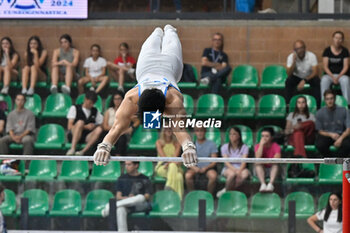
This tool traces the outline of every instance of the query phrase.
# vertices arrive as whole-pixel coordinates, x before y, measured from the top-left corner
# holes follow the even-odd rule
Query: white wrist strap
[[[182,146],[182,150],[185,151],[189,149],[193,149],[196,150],[196,148],[195,144],[191,141],[187,141],[183,143]]]
[[[106,142],[101,142],[103,143],[98,144],[97,149],[100,149],[110,152],[112,148],[112,145],[110,143]]]

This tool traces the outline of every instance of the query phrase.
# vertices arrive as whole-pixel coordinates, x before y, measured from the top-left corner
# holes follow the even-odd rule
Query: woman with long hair
[[[336,193],[332,192],[329,197],[326,208],[318,212],[307,219],[308,224],[316,231],[314,232],[323,233],[342,233],[342,197],[340,193]],[[323,229],[319,226],[317,225],[316,221],[323,221]]]
[[[156,174],[167,179],[165,185],[165,189],[169,189],[175,191],[179,196],[181,200],[184,192],[184,182],[183,171],[181,167],[182,163],[164,162],[159,162],[155,168]],[[158,156],[163,157],[176,157],[180,156],[181,150],[181,146],[175,137],[171,128],[163,128],[161,132],[160,137],[156,142],[156,145]]]
[[[306,152],[304,148],[305,144],[310,144],[314,142],[315,130],[315,116],[311,113],[309,111],[306,98],[303,96],[299,96],[296,101],[294,112],[289,113],[286,120],[286,125],[285,134],[289,136],[288,143],[294,147],[294,156],[301,156],[307,158]]]
[[[17,68],[19,63],[19,55],[14,48],[12,41],[9,37],[3,37],[0,41],[1,42],[0,53],[0,82],[2,78],[3,80],[3,87],[1,91],[1,94],[8,94],[11,79],[14,79],[18,77],[18,72]]]
[[[246,166],[246,163],[233,163],[225,162],[225,166],[222,171],[222,175],[226,177],[225,188],[221,190],[217,193],[217,197],[219,197],[228,190],[233,190],[239,187],[250,175],[250,173]],[[227,158],[247,158],[249,154],[249,150],[248,146],[243,143],[242,139],[241,130],[237,127],[232,127],[229,132],[229,142],[221,146],[221,153],[222,157]]]
[[[67,34],[63,34],[59,40],[60,44],[60,48],[55,49],[53,53],[52,61],[51,82],[51,86],[50,90],[52,94],[57,93],[58,89],[58,83],[60,80],[66,82],[61,88],[63,93],[70,94],[71,90],[71,85],[74,78],[78,77],[78,73],[76,71],[79,61],[79,52],[77,49],[73,48],[71,36]]]
[[[46,71],[47,51],[43,47],[41,41],[39,37],[34,35],[28,39],[27,48],[24,57],[25,65],[22,70],[22,94],[33,95],[35,86],[37,80],[45,81],[47,77]],[[30,80],[30,84],[29,89],[27,89],[29,78]]]
[[[113,61],[115,62],[109,62],[107,63],[109,68],[113,71],[114,71],[119,84],[118,89],[124,92],[124,82],[126,78],[130,81],[134,81],[135,79],[135,69],[136,61],[130,54],[129,49],[129,45],[125,42],[124,42],[119,45],[119,53],[118,57]]]

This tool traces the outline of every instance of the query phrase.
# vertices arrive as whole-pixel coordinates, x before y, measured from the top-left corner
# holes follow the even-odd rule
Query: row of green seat
[[[74,190],[69,189],[60,191],[55,194],[51,210],[49,210],[49,196],[45,191],[38,189],[32,189],[24,192],[20,197],[28,198],[29,206],[28,211],[30,216],[44,216],[48,215],[54,217],[59,216],[74,217],[72,216],[95,217],[101,217],[101,211],[113,196],[112,192],[105,190],[94,190],[88,193],[86,197],[84,210],[82,210],[81,197],[80,193]],[[253,218],[284,218],[288,217],[288,201],[296,201],[296,218],[303,218],[311,216],[315,212],[314,200],[311,194],[304,192],[294,192],[287,195],[284,201],[284,212],[281,211],[281,199],[277,193],[256,193],[252,198],[249,216]],[[219,198],[216,213],[216,217],[244,217],[248,216],[248,200],[245,194],[237,191],[227,191]],[[152,204],[152,209],[149,213],[149,217],[179,217],[181,210],[181,202],[179,197],[175,192],[165,190],[156,192],[153,197]],[[214,200],[212,195],[206,191],[192,191],[186,195],[182,215],[184,217],[198,217],[198,202],[202,199],[206,200],[206,215],[214,217]],[[16,197],[13,191],[5,189],[5,200],[0,207],[2,213],[6,216],[19,216],[22,212],[16,205]],[[318,210],[325,208],[330,193],[325,193],[318,199]],[[146,214],[143,213],[136,216],[143,216]]]
[[[34,145],[35,149],[40,150],[46,150],[50,149],[59,150],[67,150],[71,147],[70,143],[66,142],[65,131],[61,125],[49,123],[41,126],[38,131],[36,141]],[[155,150],[155,145],[158,138],[158,131],[154,129],[144,129],[140,126],[134,130],[128,146],[128,150],[137,150],[141,151],[148,150]],[[253,132],[250,127],[243,125],[234,125],[231,127],[238,127],[241,131],[242,139],[244,143],[250,147],[254,146]],[[206,134],[206,138],[215,142],[218,147],[222,144],[220,129],[214,128],[208,128]],[[256,138],[255,143],[259,143],[262,129],[266,127],[272,127],[276,133],[284,131],[281,127],[273,125],[263,125],[256,133]],[[306,151],[317,152],[315,145],[305,145]],[[226,131],[223,143],[227,143],[229,140],[229,132],[231,128],[230,126]],[[288,152],[294,150],[294,147],[290,145],[285,146],[281,145],[284,150]],[[22,149],[22,145],[13,143],[10,146],[11,149]],[[78,144],[78,149],[83,148],[84,144]],[[333,146],[331,146],[331,151],[335,151],[337,149]]]
[[[68,182],[77,181],[92,181],[115,182],[121,174],[121,166],[119,161],[113,161],[105,166],[97,166],[94,164],[90,176],[88,161],[63,161],[62,163],[60,175],[57,176],[57,162],[54,160],[31,160],[29,167],[29,171],[27,175],[24,175],[24,161],[20,162],[19,170],[23,176],[0,175],[0,181],[14,181],[18,182],[24,179],[26,181],[41,181],[50,182],[55,180]],[[308,178],[295,178],[291,177],[287,174],[286,179],[286,183],[313,184],[342,184],[342,165],[337,165],[321,164],[319,169],[318,180],[316,177]],[[156,183],[161,183],[165,182],[165,179],[154,174],[154,170],[153,163],[149,161],[140,162],[139,172],[151,178]],[[303,169],[313,171],[316,175],[315,164],[303,164]],[[225,178],[220,175],[219,180],[221,182],[225,182]],[[258,182],[257,178],[253,177],[251,182]],[[290,165],[286,166],[288,171]]]
[[[274,94],[265,95],[258,101],[257,114],[256,111],[256,104],[254,99],[251,95],[245,94],[239,94],[231,96],[227,104],[227,112],[225,113],[224,99],[220,95],[212,94],[205,94],[199,97],[196,107],[196,112],[194,115],[194,101],[191,96],[184,94],[184,104],[187,114],[192,115],[197,118],[237,118],[280,119],[285,118],[286,112],[286,103],[284,97]],[[44,109],[42,112],[42,101],[39,95],[35,94],[26,100],[25,107],[33,112],[37,117],[50,118],[65,118],[72,103],[71,96],[59,93],[49,95],[45,103]],[[311,113],[316,113],[317,108],[316,101],[311,95],[302,95],[305,96]],[[108,96],[105,102],[105,107],[102,106],[102,100],[99,95],[95,107],[101,112],[107,109],[111,100],[111,96]],[[343,96],[338,95],[336,98],[336,104],[348,108],[348,104],[346,100]],[[6,101],[8,106],[8,111],[12,110],[12,99],[8,96],[0,95],[0,101]],[[294,110],[296,99],[301,95],[297,95],[291,99],[289,111],[293,111]],[[84,94],[78,96],[75,104],[81,104],[84,99]],[[322,102],[322,106],[324,106],[324,102]]]
[[[227,79],[227,83],[223,85],[230,89],[235,88],[242,88],[247,89],[258,88],[258,83],[259,79],[258,74],[256,68],[250,65],[240,65],[235,67],[233,71],[231,76]],[[277,65],[272,65],[265,67],[262,73],[261,83],[259,88],[264,89],[280,89],[284,88],[284,83],[287,76],[286,70],[283,66]],[[201,84],[199,81],[199,77],[197,69],[193,65],[192,69],[197,82],[181,82],[177,85],[181,88],[191,88],[204,89],[209,88],[209,84]],[[47,81],[41,81],[37,82],[36,87],[41,88],[49,88],[51,84],[50,81],[50,74]],[[11,87],[16,88],[21,88],[20,76],[17,81],[11,81]],[[117,82],[111,80],[108,86],[112,88],[116,88],[119,86]],[[125,85],[126,88],[131,88],[137,84],[134,82],[126,82]],[[76,87],[78,83],[73,82],[71,87]],[[59,85],[64,85],[61,81]],[[89,83],[86,87],[90,87]],[[0,86],[2,86],[1,82]]]

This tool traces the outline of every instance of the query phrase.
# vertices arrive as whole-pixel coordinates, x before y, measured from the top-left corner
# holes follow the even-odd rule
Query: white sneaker
[[[56,85],[52,85],[50,88],[50,92],[53,94],[56,94],[58,89],[57,90],[57,86]]]
[[[124,87],[123,86],[119,86],[117,89],[122,92],[124,93],[125,91],[124,92]]]
[[[7,95],[9,90],[9,86],[4,86],[1,91],[1,94]]]
[[[21,93],[21,94],[25,95],[27,93],[27,89],[26,88],[22,88]]]
[[[218,197],[216,198],[220,198],[226,191],[226,188],[221,189],[223,190],[218,191],[216,195]]]
[[[102,209],[101,213],[102,217],[107,217],[109,214],[109,203],[107,203],[105,207]]]
[[[273,192],[274,191],[274,187],[272,183],[268,183],[268,184],[265,191],[268,192]]]
[[[67,94],[69,95],[71,91],[70,87],[69,87],[65,85],[64,85],[61,87],[62,93]]]
[[[205,77],[201,79],[200,82],[201,84],[208,85],[210,81],[210,78],[209,77]]]
[[[157,27],[154,31],[162,37],[163,37],[164,32],[163,31],[160,27]]]
[[[169,24],[168,24],[164,26],[164,32],[166,32],[168,30],[174,30],[176,33],[177,29],[176,28]]]
[[[75,154],[75,150],[71,148],[72,149],[69,149],[66,153],[66,155],[74,155]]]
[[[75,152],[75,155],[79,155],[80,156],[84,155],[84,152],[82,151],[79,151]]]
[[[26,94],[30,96],[34,94],[34,89],[33,88],[29,88]]]
[[[266,192],[267,186],[264,182],[263,185],[262,183],[259,189],[259,192]]]

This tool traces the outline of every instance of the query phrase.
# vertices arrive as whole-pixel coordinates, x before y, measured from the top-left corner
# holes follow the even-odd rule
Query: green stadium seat
[[[195,117],[200,118],[219,118],[223,117],[224,113],[224,102],[223,98],[219,95],[213,94],[205,94],[201,96],[200,96],[197,103],[197,111],[195,115]]]
[[[318,201],[318,211],[320,211],[325,208],[326,208],[329,197],[331,193],[332,192],[326,192],[328,193],[323,193],[320,197]]]
[[[206,216],[210,216],[213,214],[214,210],[214,202],[212,194],[206,191],[198,190],[200,191],[192,191],[186,195],[184,203],[183,216],[186,217],[198,217],[199,201],[199,200],[203,199],[206,200]]]
[[[304,192],[294,192],[289,194],[288,194],[286,198],[285,197],[284,210],[284,218],[288,217],[288,211],[289,207],[288,205],[289,201],[295,201],[296,203],[296,217],[299,218],[305,218],[309,217],[314,214],[315,211],[314,202],[312,195],[308,193]]]
[[[32,160],[30,163],[29,168],[29,172],[27,176],[25,176],[25,180],[28,181],[47,181],[49,182],[54,180],[57,175],[57,164],[55,160]]]
[[[61,169],[61,173],[58,177],[58,180],[65,181],[82,181],[86,180],[89,174],[89,170],[88,161],[64,161],[63,160]]]
[[[226,192],[220,197],[218,201],[218,205],[216,213],[216,216],[221,217],[243,217],[247,215],[248,209],[248,204],[246,195],[244,193],[236,191],[229,191],[227,192]]]
[[[94,107],[96,107],[99,112],[102,113],[103,108],[102,105],[102,100],[100,96],[98,94],[97,96],[97,100],[95,104],[94,103]],[[76,104],[83,104],[85,96],[85,94],[82,94],[78,96],[76,100]]]
[[[19,172],[23,175],[0,175],[0,182],[20,182],[22,179],[24,175],[25,171],[25,163],[22,159],[19,164],[19,170],[18,168]],[[13,145],[12,143],[11,145]]]
[[[283,132],[283,129],[281,127],[273,125],[265,125],[260,128],[258,130],[256,134],[256,144],[260,142],[261,134],[262,130],[265,128],[269,127],[273,129],[275,134],[279,132]]]
[[[102,217],[101,212],[109,201],[109,199],[113,198],[114,196],[111,191],[105,190],[93,190],[88,193],[86,197],[86,202],[84,211],[82,212],[82,216],[87,217]]]
[[[143,174],[148,177],[152,177],[153,175],[154,170],[153,167],[153,163],[150,161],[141,161],[139,164],[139,166],[138,171],[142,174]]]
[[[47,97],[45,104],[44,110],[42,114],[43,118],[66,118],[68,111],[72,104],[72,100],[70,96],[66,94],[58,93],[56,94],[52,94]]]
[[[278,194],[274,193],[263,193],[259,192],[254,195],[252,199],[251,209],[250,216],[253,218],[277,218],[280,216],[281,210],[281,200]]]
[[[81,211],[81,197],[80,193],[74,190],[66,189],[68,190],[62,190],[56,193],[54,197],[53,206],[49,214],[51,218],[52,217],[57,217],[55,216],[64,217],[71,217],[78,216]]]
[[[250,127],[248,127],[244,125],[235,125],[231,127],[230,127],[226,130],[225,137],[225,143],[228,143],[229,141],[229,133],[231,128],[233,127],[237,127],[241,130],[241,134],[243,143],[250,147],[253,146],[253,133]]]
[[[206,129],[206,133],[205,135],[206,139],[213,141],[218,147],[221,145],[221,134],[219,129],[217,128],[208,128]],[[194,135],[194,141],[196,141],[196,135]]]
[[[3,215],[5,216],[9,216],[13,215],[16,209],[16,197],[15,193],[11,190],[7,189],[4,190],[5,197],[4,202],[0,205],[0,209]]]
[[[41,97],[37,94],[32,95],[34,96],[26,96],[26,101],[24,107],[27,109],[32,111],[36,117],[40,117],[39,116],[42,110],[42,102]],[[13,107],[16,108],[16,105]]]
[[[23,198],[28,198],[28,208],[29,216],[44,216],[48,213],[49,207],[49,197],[46,191],[39,189],[29,189],[31,190],[26,190],[22,195]],[[22,209],[18,208],[17,212],[17,216],[21,214],[21,210]]]
[[[258,119],[280,119],[285,118],[286,112],[286,105],[284,97],[278,95],[272,94],[268,94],[270,95],[266,95],[261,98],[258,105],[259,105],[257,116]]]
[[[94,164],[92,170],[91,176],[89,178],[90,181],[98,181],[111,182],[115,182],[121,174],[121,170],[120,163],[119,161],[111,161],[105,166],[98,166]]]
[[[250,95],[244,94],[238,94],[230,97],[227,108],[226,118],[230,118],[228,119],[234,118],[249,119],[254,118],[255,114],[255,102],[254,98]]]
[[[184,94],[183,95],[183,104],[186,111],[187,116],[188,115],[192,115],[194,111],[194,104],[193,99],[190,95]]]
[[[258,73],[255,67],[254,67],[250,65],[239,65],[232,71],[231,82],[228,81],[229,89],[239,89],[237,88],[244,89],[253,89],[257,88],[258,80]]]
[[[139,126],[139,127],[135,129],[133,133],[129,144],[128,145],[128,149],[131,150],[155,150],[156,148],[155,144],[158,138],[158,133],[156,130],[150,129],[145,129],[144,130],[142,126]]]
[[[261,89],[283,89],[285,86],[285,80],[287,79],[287,75],[285,67],[278,65],[270,65],[272,66],[268,66],[263,70],[261,83],[260,86]]]
[[[204,84],[200,83],[200,79],[201,79],[200,75],[199,75],[197,70],[195,66],[192,65],[192,68],[196,79],[198,83],[197,88],[198,89],[207,89],[209,88],[209,84]]]
[[[309,178],[295,178],[289,177],[288,172],[291,165],[292,164],[288,164],[287,167],[287,176],[286,181],[287,183],[298,184],[311,184],[315,183],[315,177]],[[302,169],[307,170],[314,171],[316,177],[316,173],[315,166],[314,164],[301,164],[302,168]]]
[[[62,149],[65,142],[65,134],[64,129],[61,125],[55,124],[45,124],[47,125],[42,125],[39,129],[36,142],[35,143],[35,149],[47,150],[56,149]]]
[[[105,101],[104,112],[108,110],[106,109],[108,109],[112,99],[112,95],[108,95],[108,96]]]
[[[317,110],[317,105],[316,100],[313,96],[304,94],[302,95],[297,95],[293,96],[291,100],[290,99],[289,108],[289,112],[294,112],[294,111],[296,104],[297,99],[301,96],[304,96],[306,99],[309,110],[309,112],[315,114]]]
[[[348,104],[346,99],[341,95],[336,95],[336,99],[335,104],[341,107],[344,107],[348,109]],[[325,102],[326,101],[322,100],[321,105],[321,107],[324,107],[325,106]]]
[[[179,82],[178,85],[179,88],[182,89],[192,89],[196,88],[197,84],[197,82]],[[198,81],[198,74],[196,68],[192,65],[193,74],[194,74],[196,80]]]
[[[162,190],[155,193],[153,197],[152,205],[152,209],[149,213],[150,217],[176,217],[178,216],[181,209],[181,203],[179,195],[173,191],[166,190]]]
[[[8,95],[6,95],[0,94],[0,101],[5,101],[7,104],[7,110],[4,112],[9,113],[11,110],[12,112],[12,100],[10,96]]]
[[[319,183],[322,184],[341,184],[343,180],[343,169],[342,164],[321,164],[319,170]]]

